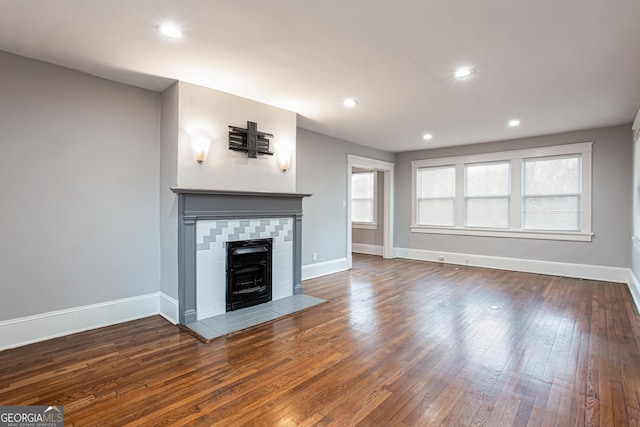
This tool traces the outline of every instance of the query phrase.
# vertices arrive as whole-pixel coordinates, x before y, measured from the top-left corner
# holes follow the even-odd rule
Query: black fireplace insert
[[[226,308],[227,312],[267,302],[272,300],[272,239],[263,239],[227,242],[227,279]]]

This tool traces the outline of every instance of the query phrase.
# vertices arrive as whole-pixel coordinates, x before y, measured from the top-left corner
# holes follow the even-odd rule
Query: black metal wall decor
[[[229,149],[248,153],[248,158],[257,158],[257,154],[269,155],[273,155],[273,152],[269,151],[269,142],[268,138],[273,138],[273,135],[265,132],[261,132],[257,130],[257,123],[249,121],[247,121],[247,128],[245,129],[233,126],[229,126]]]

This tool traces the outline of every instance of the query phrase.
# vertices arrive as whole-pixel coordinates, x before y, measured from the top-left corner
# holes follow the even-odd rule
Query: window
[[[591,241],[591,178],[592,142],[474,155],[412,161],[413,187],[412,232],[582,241]]]
[[[422,225],[451,226],[455,225],[454,211],[455,205],[455,166],[446,166],[444,167],[425,168],[418,171],[418,190],[417,223]]]
[[[509,228],[510,188],[510,162],[505,162],[496,163],[470,164],[465,165],[465,226],[474,227]]]
[[[523,228],[533,230],[569,230],[580,231],[581,198],[580,155],[558,158],[525,159],[523,170]]]
[[[352,206],[352,221],[355,225],[360,224],[375,226],[377,221],[376,208],[377,204],[375,195],[376,191],[375,178],[376,176],[373,170],[368,172],[362,172],[352,173],[351,177],[352,181],[352,196],[351,200]]]

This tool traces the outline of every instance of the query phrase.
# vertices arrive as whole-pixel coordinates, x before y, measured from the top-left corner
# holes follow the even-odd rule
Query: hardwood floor
[[[640,425],[640,320],[626,285],[404,260],[386,260],[369,256],[354,256],[354,270],[304,282],[305,293],[330,301],[301,313],[205,344],[157,316],[0,352],[0,405],[64,405],[66,425],[116,425],[147,426],[167,425],[334,426],[615,426]]]

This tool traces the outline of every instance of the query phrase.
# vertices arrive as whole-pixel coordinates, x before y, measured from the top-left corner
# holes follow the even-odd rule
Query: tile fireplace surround
[[[186,325],[207,317],[225,313],[226,271],[226,253],[224,248],[227,241],[232,241],[261,238],[273,238],[273,301],[302,293],[301,276],[301,242],[302,198],[311,195],[295,193],[276,193],[170,188],[178,197],[178,290],[179,324]]]

